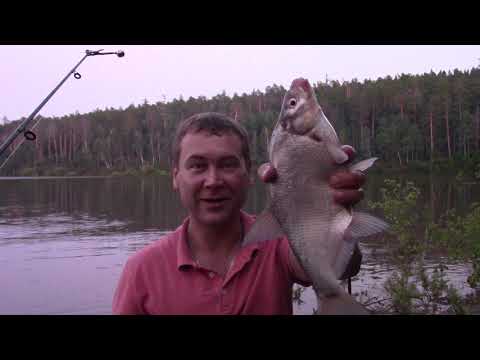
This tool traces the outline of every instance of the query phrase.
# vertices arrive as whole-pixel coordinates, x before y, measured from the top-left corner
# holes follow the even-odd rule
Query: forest
[[[335,80],[317,81],[313,86],[323,111],[337,131],[342,143],[354,146],[360,157],[377,156],[382,160],[385,168],[398,169],[410,168],[430,170],[457,167],[473,170],[480,166],[480,67],[465,71],[461,70],[433,72],[416,75],[404,74],[360,82],[356,79],[341,83]],[[124,109],[107,108],[83,114],[77,112],[60,117],[36,117],[32,123],[37,138],[33,141],[25,141],[0,172],[5,176],[102,175],[137,173],[165,173],[169,171],[171,143],[176,126],[186,117],[199,112],[213,111],[229,115],[244,125],[250,136],[253,165],[265,162],[267,141],[278,116],[285,91],[284,87],[273,84],[262,91],[254,90],[249,94],[227,96],[224,92],[208,99],[202,96],[185,100],[181,97],[168,102],[162,101],[132,105]],[[4,124],[0,126],[0,143],[18,126],[20,119],[13,121],[4,118]],[[9,149],[6,156],[24,139],[20,135]]]

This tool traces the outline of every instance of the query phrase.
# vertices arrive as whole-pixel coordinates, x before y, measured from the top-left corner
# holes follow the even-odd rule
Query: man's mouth
[[[226,201],[230,199],[226,197],[219,197],[217,198],[202,198],[199,200],[212,204],[219,204],[225,201]]]

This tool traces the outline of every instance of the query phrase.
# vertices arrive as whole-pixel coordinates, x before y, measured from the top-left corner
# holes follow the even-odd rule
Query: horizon
[[[169,101],[165,102],[158,100],[155,102],[148,101],[147,99],[136,104],[132,103],[124,107],[112,107],[98,108],[85,112],[79,112],[77,111],[70,113],[54,116],[43,116],[37,113],[36,117],[41,116],[44,118],[50,118],[52,119],[66,117],[77,115],[86,115],[98,111],[123,111],[132,106],[136,107],[140,107],[144,105],[146,100],[147,105],[155,105],[159,103],[169,104],[175,101],[184,100],[186,103],[190,98],[197,99],[204,96],[206,101],[210,101],[215,97],[219,95],[223,95],[224,91],[208,97],[202,95],[196,96],[190,96],[186,99],[181,93],[178,98],[174,98]],[[367,79],[359,80],[354,78],[349,81],[339,81],[336,79],[328,79],[328,83],[320,80],[311,83],[314,88],[320,83],[323,85],[330,86],[332,82],[339,82],[340,86],[352,83],[355,79],[358,83],[363,84],[367,81],[375,82],[384,80],[390,77],[393,81],[403,76],[425,76],[433,73],[436,76],[443,72],[449,75],[453,74],[457,70],[464,73],[480,68],[480,66],[464,70],[458,69],[440,70],[437,72],[433,71],[433,70],[419,74],[403,73],[399,74],[395,74],[395,76],[388,75],[374,79]],[[234,91],[231,95],[224,93],[227,97],[232,98],[236,95],[240,97],[252,95],[255,92],[260,92],[261,94],[265,94],[268,87],[277,86],[281,87],[286,90],[287,88],[282,85],[272,83],[262,90],[260,89],[253,89],[247,93],[240,93]],[[16,119],[7,119],[7,122],[4,121],[5,115],[0,120],[0,125],[13,122],[24,119],[28,116]]]
[[[273,85],[282,86],[287,90],[293,78],[306,77],[313,85],[327,81],[352,82],[355,78],[359,83],[374,82],[389,76],[393,79],[402,75],[415,76],[433,73],[461,71],[466,72],[479,67],[480,45],[405,45],[287,46],[245,46],[241,45],[227,46],[199,45],[182,46],[178,45],[166,46],[142,45],[118,46],[48,45],[0,45],[0,77],[3,85],[0,89],[0,123],[6,118],[10,122],[29,116],[32,112],[78,62],[85,53],[85,49],[104,49],[108,51],[125,50],[125,57],[96,56],[86,59],[77,70],[83,77],[78,80],[71,75],[37,115],[47,118],[53,118],[113,109],[122,110],[132,106],[140,106],[146,101],[150,104],[161,102],[169,103],[175,100],[204,97],[208,100],[223,93],[231,98],[236,94],[240,96],[257,91],[264,93],[266,88]]]

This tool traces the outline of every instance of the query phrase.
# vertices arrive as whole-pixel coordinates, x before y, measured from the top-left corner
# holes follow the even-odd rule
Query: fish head
[[[285,95],[283,101],[278,121],[276,125],[276,134],[292,134],[301,136],[322,144],[328,151],[336,164],[341,164],[348,160],[348,157],[341,148],[341,143],[335,130],[323,112],[317,101],[315,93],[308,80],[301,78],[296,78],[291,84],[290,88]]]
[[[281,126],[285,130],[298,135],[304,135],[311,131],[315,126],[317,122],[315,115],[318,111],[319,106],[316,99],[314,92],[308,80],[302,78],[298,78],[293,81],[290,88],[285,95],[283,101],[278,123],[277,126]]]

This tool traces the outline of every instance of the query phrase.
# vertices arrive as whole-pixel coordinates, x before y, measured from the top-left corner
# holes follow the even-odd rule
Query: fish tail
[[[336,295],[327,297],[318,298],[319,310],[316,315],[370,315],[369,311],[361,304],[358,302],[351,296],[346,293],[341,293]]]

